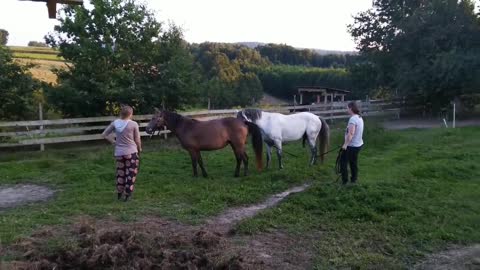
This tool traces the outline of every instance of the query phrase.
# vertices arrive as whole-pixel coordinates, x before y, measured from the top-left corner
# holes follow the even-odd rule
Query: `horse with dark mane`
[[[208,151],[221,149],[229,145],[232,147],[237,162],[234,177],[238,176],[242,161],[244,166],[244,175],[248,175],[248,158],[245,147],[247,140],[248,134],[252,134],[252,143],[256,158],[256,164],[259,171],[263,168],[262,151],[263,151],[262,136],[260,129],[256,124],[247,122],[231,117],[207,121],[201,121],[185,117],[177,113],[157,110],[146,128],[147,134],[152,134],[158,129],[165,126],[178,138],[182,147],[188,151],[191,157],[194,177],[198,177],[197,168],[197,164],[199,165],[203,176],[207,178],[207,173],[204,167],[201,155],[201,151]]]

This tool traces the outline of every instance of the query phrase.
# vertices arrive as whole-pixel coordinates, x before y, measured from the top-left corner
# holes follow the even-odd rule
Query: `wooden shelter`
[[[350,91],[339,89],[327,87],[314,86],[310,86],[306,87],[298,87],[298,92],[300,99],[299,105],[304,103],[304,94],[310,94],[314,96],[316,96],[316,103],[318,104],[322,102],[322,99],[324,103],[331,102],[335,101],[336,98],[339,101],[344,101],[346,95],[351,92]]]
[[[49,18],[54,19],[56,18],[57,10],[57,4],[77,5],[81,5],[83,4],[83,0],[19,0],[22,1],[43,2],[45,2],[47,6],[48,10]]]

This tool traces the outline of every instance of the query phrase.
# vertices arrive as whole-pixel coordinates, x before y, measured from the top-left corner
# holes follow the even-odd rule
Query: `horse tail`
[[[323,163],[325,154],[328,150],[329,145],[330,141],[330,130],[329,126],[326,121],[322,118],[320,116],[321,124],[321,128],[319,136],[320,140],[319,148],[320,156],[321,163]]]
[[[302,146],[305,147],[306,141],[308,137],[306,132],[305,132],[302,137]]]
[[[252,142],[253,148],[255,153],[257,170],[261,171],[263,167],[263,143],[262,134],[260,129],[256,124],[246,121],[245,122],[245,123],[248,127],[248,132],[251,134],[252,138]]]

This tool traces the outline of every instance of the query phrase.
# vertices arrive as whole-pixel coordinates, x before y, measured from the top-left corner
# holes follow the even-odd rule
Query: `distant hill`
[[[316,52],[321,55],[336,54],[356,54],[359,52],[353,51],[348,51],[332,50],[328,50],[312,48],[306,48],[309,49],[313,50]],[[242,45],[249,47],[250,48],[254,48],[260,45],[265,45],[268,43],[258,42],[237,42],[233,44],[237,44]],[[296,48],[299,49],[306,49],[304,48]]]

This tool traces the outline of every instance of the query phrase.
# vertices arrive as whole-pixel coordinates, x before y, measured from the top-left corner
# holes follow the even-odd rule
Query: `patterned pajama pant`
[[[133,192],[137,174],[138,174],[139,162],[140,162],[138,154],[134,152],[134,154],[122,156],[116,156],[117,172],[116,170],[117,178],[116,176],[117,182],[116,186],[118,193],[124,193],[129,195]]]

